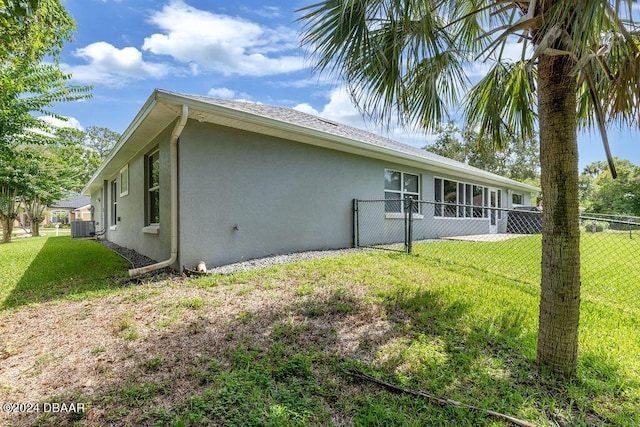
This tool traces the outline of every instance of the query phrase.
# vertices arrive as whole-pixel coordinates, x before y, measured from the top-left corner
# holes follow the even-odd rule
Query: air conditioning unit
[[[71,224],[71,238],[86,238],[95,236],[95,221],[73,221]]]

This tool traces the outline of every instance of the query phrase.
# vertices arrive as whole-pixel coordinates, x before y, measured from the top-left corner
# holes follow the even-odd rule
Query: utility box
[[[73,221],[71,224],[71,238],[87,238],[95,236],[95,221]]]

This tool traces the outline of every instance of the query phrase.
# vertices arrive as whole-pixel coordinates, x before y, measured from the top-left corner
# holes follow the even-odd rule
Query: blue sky
[[[401,129],[384,130],[362,119],[341,85],[325,76],[317,76],[312,73],[311,64],[299,46],[300,24],[295,22],[298,17],[296,10],[315,1],[244,1],[236,2],[208,0],[62,0],[65,6],[78,25],[73,42],[66,43],[61,59],[64,69],[74,75],[73,84],[93,84],[93,98],[85,101],[58,105],[54,112],[69,117],[68,125],[79,127],[100,126],[123,132],[155,87],[178,92],[244,100],[294,108],[340,122],[366,129],[421,148],[432,140],[432,136]],[[615,127],[609,131],[613,155],[640,164],[640,132],[631,129]],[[605,157],[599,136],[593,131],[579,134],[580,167]]]

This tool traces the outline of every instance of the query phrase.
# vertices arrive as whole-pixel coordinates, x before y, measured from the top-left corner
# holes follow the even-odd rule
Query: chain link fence
[[[542,214],[539,209],[532,207],[504,209],[406,199],[402,200],[354,200],[354,246],[375,248],[405,252],[441,263],[461,266],[496,275],[531,286],[532,291],[538,292],[540,281]],[[584,300],[596,304],[603,300],[636,313],[640,308],[640,218],[624,215],[581,214],[580,218],[581,228],[581,276]]]

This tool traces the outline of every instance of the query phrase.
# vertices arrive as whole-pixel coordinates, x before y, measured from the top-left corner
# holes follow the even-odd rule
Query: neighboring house
[[[538,189],[368,132],[287,108],[179,94],[155,90],[84,190],[90,197],[97,229],[106,228],[106,239],[174,267],[194,267],[200,259],[212,266],[274,254],[347,247],[352,245],[353,228],[352,199],[399,199],[407,195],[426,200],[466,203],[476,206],[510,207],[514,204],[530,205],[532,196]],[[461,234],[506,231],[506,222],[493,229],[488,218],[458,216],[456,210],[431,208],[430,212],[421,212],[422,220],[456,224]],[[381,221],[401,221],[400,203],[390,203]]]
[[[45,217],[42,223],[43,225],[59,223],[62,224],[68,224],[77,220],[87,221],[92,219],[91,212],[91,204],[90,197],[83,195],[71,195],[64,199],[56,202],[46,208],[45,213]],[[22,225],[30,228],[31,225],[26,213],[22,212],[19,216],[16,222],[16,226]]]
[[[92,219],[91,212],[91,201],[89,197],[85,195],[73,195],[75,196],[70,196],[47,207],[46,214],[45,224],[52,223],[63,223],[67,224],[76,221],[87,221]]]

